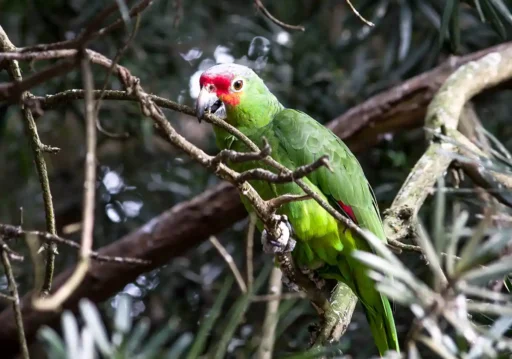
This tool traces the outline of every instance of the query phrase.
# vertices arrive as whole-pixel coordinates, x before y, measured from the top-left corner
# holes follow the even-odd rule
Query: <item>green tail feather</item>
[[[365,305],[363,304],[365,308],[365,313],[368,321],[377,347],[380,355],[384,355],[386,351],[391,350],[400,351],[398,341],[396,329],[392,312],[391,306],[387,298],[379,294],[381,302],[381,309],[376,313],[370,310],[367,310]]]
[[[400,351],[396,329],[391,306],[389,300],[383,295],[375,289],[375,283],[367,274],[367,268],[352,258],[345,258],[337,264],[346,284],[350,286],[361,302],[363,306],[374,340],[380,355],[384,355],[387,350]]]

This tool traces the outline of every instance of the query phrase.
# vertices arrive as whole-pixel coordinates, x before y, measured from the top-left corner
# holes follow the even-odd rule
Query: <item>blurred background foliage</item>
[[[266,1],[269,10],[283,22],[305,25],[306,32],[292,32],[281,28],[259,14],[251,1],[217,0],[157,0],[143,13],[136,37],[120,62],[140,78],[146,91],[192,106],[198,93],[198,73],[214,64],[234,61],[250,65],[263,77],[270,88],[286,106],[303,110],[321,122],[326,123],[371,96],[435,66],[454,54],[465,54],[501,43],[512,36],[511,5],[499,0],[352,0],[354,5],[364,17],[375,23],[373,28],[366,27],[351,11],[344,0]],[[99,166],[95,231],[95,248],[107,245],[179,202],[193,197],[219,180],[156,136],[150,121],[142,118],[138,105],[126,102],[104,101],[100,112],[102,125],[111,132],[130,132],[130,138],[122,140],[100,136],[98,147]],[[193,336],[231,274],[223,260],[208,241],[163,267],[141,276],[100,307],[102,315],[112,315],[123,294],[132,297],[131,316],[136,320],[146,317],[149,332],[173,324],[166,344],[171,347],[186,335]],[[37,122],[42,142],[62,148],[59,154],[47,157],[59,232],[73,239],[80,237],[73,225],[80,221],[84,154],[84,116],[81,101],[46,112]],[[21,206],[25,228],[44,229],[44,210],[31,153],[17,108],[0,103],[0,222],[19,224]],[[99,0],[0,0],[0,23],[16,46],[27,46],[73,38],[106,3]],[[422,153],[423,131],[418,129],[385,136],[380,144],[358,155],[375,190],[381,209],[387,208],[412,166]],[[309,326],[316,318],[307,300],[294,299],[281,302],[275,352],[280,355],[307,348]],[[512,92],[506,89],[477,98],[477,110],[486,128],[497,136],[507,148],[512,149],[512,127],[510,123]],[[255,351],[260,335],[265,303],[253,303],[227,345],[228,357],[241,358]],[[374,354],[363,313],[356,310],[353,322],[340,344],[343,352],[362,359]],[[210,126],[182,114],[168,111],[167,116],[176,128],[195,144],[210,153],[216,152]],[[244,240],[247,223],[245,219],[218,236],[240,266],[244,268]],[[37,96],[81,87],[80,72],[73,72],[32,90]],[[124,30],[119,30],[91,44],[92,48],[112,58],[128,36]],[[15,272],[22,294],[32,287],[32,269],[29,263],[15,264]],[[450,191],[447,199],[475,212],[474,195]],[[416,254],[405,254],[400,257],[418,276],[428,273]],[[56,272],[76,262],[76,253],[61,247]],[[266,275],[271,258],[263,255],[256,241],[255,271]],[[228,322],[220,319],[205,344],[210,349],[218,341]],[[406,330],[413,315],[401,307],[396,315],[399,332]],[[231,303],[240,298],[239,289],[231,283],[222,310],[228,313]],[[25,75],[42,68],[45,63],[22,63]],[[97,88],[104,82],[104,70],[94,72]],[[431,211],[428,202],[422,213],[428,222]],[[20,241],[13,249],[26,253],[25,244]],[[5,289],[6,281],[4,275],[0,279],[0,289]],[[0,81],[7,81],[6,72],[0,72]],[[120,84],[113,78],[113,88],[120,88]]]

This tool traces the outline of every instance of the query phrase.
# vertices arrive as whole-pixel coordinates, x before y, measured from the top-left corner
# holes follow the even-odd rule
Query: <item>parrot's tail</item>
[[[389,300],[376,289],[374,281],[368,277],[368,268],[364,266],[353,258],[349,258],[345,257],[345,261],[339,263],[340,271],[347,273],[347,268],[351,273],[347,282],[362,303],[376,345],[380,355],[384,355],[386,351],[391,350],[399,352],[399,344],[391,306]]]
[[[384,355],[387,350],[392,350],[400,352],[396,329],[392,312],[392,309],[388,299],[381,294],[379,294],[381,301],[381,309],[380,307],[376,313],[374,307],[369,309],[363,304],[365,308],[365,313],[371,329],[372,334],[380,355]]]

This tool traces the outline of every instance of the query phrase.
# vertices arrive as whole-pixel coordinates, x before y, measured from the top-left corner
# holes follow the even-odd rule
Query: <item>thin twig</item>
[[[28,52],[54,50],[70,48],[81,48],[86,46],[88,42],[89,42],[105,35],[124,24],[124,21],[121,17],[109,25],[103,28],[99,28],[105,19],[117,9],[117,4],[112,4],[111,6],[103,10],[98,14],[96,18],[92,20],[84,31],[74,39],[55,43],[45,44],[40,44],[33,46],[18,49],[23,52]],[[129,13],[130,17],[135,17],[148,7],[154,0],[143,0],[132,7]]]
[[[112,74],[115,67],[121,58],[128,48],[135,37],[139,28],[140,22],[140,16],[141,15],[137,14],[136,21],[132,31],[121,48],[119,48],[114,58],[105,78],[101,91],[99,98],[97,100],[95,107],[96,125],[98,130],[102,133],[110,137],[115,138],[125,138],[129,136],[129,133],[118,134],[112,133],[104,129],[99,118],[99,111],[104,94],[106,90]]]
[[[253,260],[254,248],[254,240],[257,218],[254,213],[250,213],[249,218],[247,233],[246,240],[246,260],[247,282],[247,288],[250,293],[253,287],[254,277],[254,264]]]
[[[285,194],[278,197],[273,198],[267,201],[268,206],[270,210],[275,211],[276,211],[282,206],[286,204],[294,202],[307,200],[311,198],[309,195],[301,195]]]
[[[42,191],[45,211],[46,227],[48,232],[52,234],[57,234],[56,228],[55,217],[50,186],[46,164],[44,157],[43,152],[51,148],[42,144],[40,140],[36,125],[31,111],[27,106],[22,106],[22,112],[26,131],[31,143],[32,151],[35,159],[36,167]],[[50,242],[45,246],[46,256],[46,268],[42,287],[40,289],[42,295],[47,295],[51,289],[54,271],[55,257],[57,253],[57,247],[55,243]],[[20,68],[16,60],[9,61],[9,67],[8,71],[11,78],[15,83],[23,82]],[[15,51],[16,47],[11,43],[7,35],[0,25],[0,49],[3,51]],[[27,92],[21,92],[22,102],[31,95]]]
[[[307,176],[321,167],[326,167],[332,171],[329,162],[328,156],[324,155],[315,161],[307,165],[297,167],[297,168],[290,172],[277,174],[261,168],[252,169],[243,172],[238,176],[237,181],[241,182],[253,180],[262,180],[273,183],[281,183],[292,182],[296,180]]]
[[[214,236],[210,236],[209,240],[223,258],[229,267],[233,274],[242,293],[247,294],[247,286],[238,268],[235,263],[233,258],[220,242]]]
[[[275,340],[275,332],[279,318],[278,312],[282,287],[282,273],[280,269],[276,267],[274,267],[271,272],[268,286],[270,295],[277,296],[273,299],[268,301],[262,329],[262,338],[256,356],[259,359],[271,359]]]
[[[0,252],[1,250],[2,261],[3,265],[7,278],[9,290],[11,294],[12,300],[12,305],[15,317],[18,335],[18,339],[20,344],[22,357],[25,359],[29,359],[29,353],[26,340],[21,311],[20,304],[20,300],[16,282],[14,276],[10,262],[8,250],[5,250],[9,247],[2,241],[0,236],[1,245]]]
[[[306,299],[307,297],[306,293],[302,292],[286,292],[288,293],[274,294],[260,295],[254,296],[250,299],[254,302],[265,302],[275,300],[281,300],[279,301],[285,300],[302,299]]]
[[[373,27],[376,25],[370,21],[369,21],[362,16],[353,5],[350,0],[346,0],[347,3],[351,9],[354,14],[363,22],[367,25],[371,27]]]
[[[0,235],[4,236],[4,240],[7,241],[11,239],[20,238],[24,237],[28,239],[31,237],[38,238],[46,243],[53,242],[68,246],[75,249],[81,250],[81,245],[73,241],[47,232],[24,230],[20,227],[6,224],[0,224]],[[125,264],[147,265],[151,263],[146,260],[135,258],[111,256],[107,256],[101,255],[94,251],[90,251],[90,257],[98,261]]]
[[[261,0],[254,0],[256,7],[271,21],[277,25],[288,30],[305,31],[305,27],[300,25],[291,25],[283,22],[274,17],[266,8],[263,4]]]
[[[34,306],[42,310],[53,310],[59,307],[72,293],[81,282],[88,270],[90,263],[90,254],[92,250],[93,242],[94,217],[95,201],[96,175],[96,126],[94,104],[94,98],[92,92],[94,86],[89,59],[87,52],[83,51],[81,54],[82,79],[84,84],[85,94],[86,136],[86,147],[85,170],[82,223],[83,221],[81,241],[80,260],[74,272],[65,284],[61,286],[57,292],[50,297],[43,299],[35,300]]]

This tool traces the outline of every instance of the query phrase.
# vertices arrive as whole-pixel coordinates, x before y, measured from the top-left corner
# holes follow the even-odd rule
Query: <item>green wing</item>
[[[295,167],[311,163],[323,155],[328,155],[333,173],[324,167],[312,173],[308,178],[334,204],[341,202],[346,206],[350,206],[357,222],[360,226],[369,230],[382,240],[387,241],[385,235],[373,193],[358,161],[342,141],[329,130],[307,115],[298,111],[287,109],[277,114],[272,123],[273,130],[280,146],[280,152],[284,152]],[[375,342],[381,355],[390,349],[399,351],[399,347],[395,325],[390,303],[387,298],[379,293],[375,288],[374,282],[368,277],[367,268],[350,256],[351,249],[359,249],[371,251],[370,247],[364,239],[354,237],[349,231],[339,235],[352,243],[352,248],[343,251],[344,255],[337,260],[338,275],[334,274],[334,278],[339,278],[348,284],[361,301],[363,305]],[[333,275],[329,268],[326,275]]]
[[[341,202],[351,207],[359,225],[369,230],[382,240],[386,241],[381,220],[373,193],[357,159],[343,142],[328,129],[303,112],[289,109],[285,109],[277,114],[272,123],[274,133],[279,140],[280,150],[286,152],[289,159],[297,166],[305,165],[313,162],[323,155],[328,155],[333,172],[323,167],[307,177],[333,202]]]

